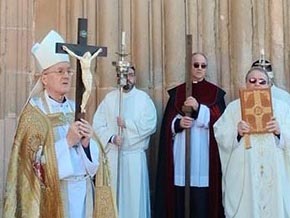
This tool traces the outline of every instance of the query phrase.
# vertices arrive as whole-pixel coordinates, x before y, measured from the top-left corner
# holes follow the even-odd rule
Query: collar
[[[58,102],[49,96],[46,90],[44,90],[44,99],[46,103],[47,101],[46,109],[47,113],[51,113],[62,112],[60,111],[64,112],[68,110],[69,106],[69,102],[66,97],[63,102]],[[68,109],[65,109],[66,108]]]

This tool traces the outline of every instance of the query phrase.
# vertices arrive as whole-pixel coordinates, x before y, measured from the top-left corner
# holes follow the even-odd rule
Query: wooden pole
[[[186,145],[185,152],[185,218],[190,218],[190,162],[190,150],[191,132],[191,128],[187,128],[189,129],[186,129],[186,142],[185,147]],[[192,78],[191,74],[192,62],[192,35],[186,35],[186,77],[185,75],[186,81],[186,97],[192,96]],[[192,107],[185,107],[185,105],[182,109],[186,116],[191,116],[192,111]]]

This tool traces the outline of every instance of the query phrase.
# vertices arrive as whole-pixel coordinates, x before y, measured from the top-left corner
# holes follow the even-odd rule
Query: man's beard
[[[123,85],[123,90],[126,92],[128,92],[132,90],[134,86],[135,85],[129,82],[127,82],[127,83],[124,87]]]

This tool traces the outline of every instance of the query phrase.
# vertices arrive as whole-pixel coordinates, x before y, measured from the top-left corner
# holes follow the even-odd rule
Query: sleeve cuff
[[[83,149],[87,157],[91,162],[92,160],[90,149],[90,145],[89,145],[86,147],[83,146]]]
[[[194,109],[191,115],[192,118],[197,119],[197,118],[199,114],[200,108],[200,104],[199,104],[197,109],[195,112]]]
[[[180,120],[179,118],[175,120],[174,125],[174,129],[175,133],[178,133],[183,131],[183,129],[180,125],[181,118]]]
[[[242,137],[239,133],[237,136],[237,140],[239,143]]]

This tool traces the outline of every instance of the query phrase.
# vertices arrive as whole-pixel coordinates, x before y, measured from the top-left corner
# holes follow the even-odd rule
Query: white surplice
[[[273,98],[273,105],[274,115],[278,122],[281,130],[280,139],[272,133],[260,134],[251,134],[250,139],[251,149],[245,149],[245,141],[243,136],[238,143],[237,136],[237,127],[238,123],[241,119],[240,104],[240,100],[236,100],[229,104],[223,114],[214,125],[214,130],[220,154],[222,167],[223,202],[225,210],[226,217],[231,218],[271,218],[275,217],[280,218],[290,218],[290,130],[290,108],[284,103]]]
[[[209,187],[209,131],[210,111],[208,107],[201,104],[198,116],[193,122],[192,126],[190,130],[191,137],[190,138],[191,142],[190,143],[190,187]],[[173,119],[171,127],[174,138],[173,149],[174,159],[174,184],[177,186],[185,186],[185,142],[186,138],[185,134],[185,130],[179,133],[175,133],[174,128],[174,124],[177,118],[181,118],[181,115],[178,115]]]
[[[91,162],[86,155],[82,146],[80,145],[74,148],[70,147],[67,142],[66,137],[69,127],[69,122],[65,125],[56,127],[54,129],[55,147],[59,178],[61,182],[67,190],[63,195],[66,202],[63,202],[65,209],[65,214],[67,214],[68,218],[92,218],[92,210],[86,211],[87,206],[86,203],[93,201],[88,201],[88,198],[93,199],[93,192],[91,191],[87,193],[88,190],[92,190],[89,181],[96,173],[99,164],[98,160],[99,154],[98,146],[94,140],[90,140],[90,147],[89,147],[92,160]],[[44,114],[62,113],[66,115],[74,112],[75,106],[73,101],[66,99],[66,101],[62,103],[57,102],[49,97],[45,91],[43,97],[35,97],[30,100],[31,104],[39,108]]]
[[[122,113],[122,117],[125,121],[126,125],[122,132],[123,142],[121,150],[120,167],[119,213],[119,218],[150,218],[150,207],[149,184],[147,163],[145,150],[149,147],[150,136],[156,131],[156,126],[157,118],[155,106],[149,96],[144,92],[134,87],[129,93],[122,93],[123,104],[121,109]],[[119,101],[120,93],[117,89],[106,95],[104,99],[100,104],[94,116],[93,125],[95,131],[108,153],[109,162],[114,190],[117,191],[117,176],[118,150],[116,146],[109,143],[112,136],[118,134],[117,117],[119,114]]]

